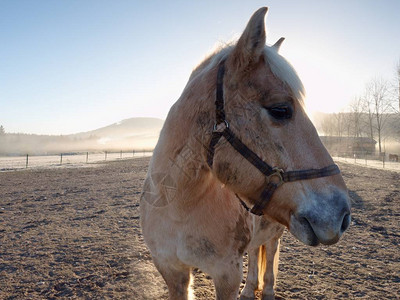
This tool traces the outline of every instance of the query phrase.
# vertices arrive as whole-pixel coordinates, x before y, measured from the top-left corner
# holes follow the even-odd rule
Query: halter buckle
[[[216,122],[213,127],[213,132],[222,132],[227,128],[229,128],[229,123],[225,120],[222,122],[218,124]]]
[[[284,183],[283,176],[284,171],[281,168],[275,167],[273,168],[272,169],[273,173],[265,178],[267,178],[267,183],[272,183],[276,185],[278,187]]]

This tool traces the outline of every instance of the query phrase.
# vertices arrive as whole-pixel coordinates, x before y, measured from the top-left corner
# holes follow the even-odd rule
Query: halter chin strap
[[[255,153],[244,144],[231,130],[225,116],[224,106],[223,85],[223,79],[225,71],[225,61],[222,61],[219,66],[217,77],[216,99],[215,103],[216,107],[216,122],[213,128],[212,136],[210,142],[207,155],[207,162],[212,170],[213,161],[217,143],[223,137],[230,143],[232,147],[252,164],[262,173],[266,176],[266,186],[262,191],[259,199],[251,209],[248,209],[244,202],[237,196],[245,208],[254,214],[259,216],[263,214],[263,210],[267,205],[276,189],[281,185],[286,182],[305,180],[336,175],[340,173],[339,167],[335,164],[319,169],[311,169],[291,171],[286,172],[280,168],[270,166]]]

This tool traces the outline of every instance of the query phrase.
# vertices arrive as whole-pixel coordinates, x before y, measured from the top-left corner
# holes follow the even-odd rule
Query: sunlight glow
[[[344,69],[344,63],[342,57],[330,58],[326,56],[327,52],[308,45],[304,46],[298,45],[297,48],[289,49],[281,52],[287,56],[297,71],[305,87],[306,93],[306,97],[305,101],[306,107],[309,112],[323,112],[327,113],[338,112],[344,110],[352,99],[349,95],[353,95],[357,93],[357,88],[362,84],[355,74],[348,72]]]

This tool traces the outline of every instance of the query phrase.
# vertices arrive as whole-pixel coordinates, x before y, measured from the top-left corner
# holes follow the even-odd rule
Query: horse
[[[398,155],[394,154],[389,154],[389,161],[398,162],[399,160]]]
[[[236,44],[226,45],[205,59],[192,73],[180,97],[170,109],[151,158],[140,201],[140,218],[142,233],[154,263],[167,285],[170,299],[190,299],[191,268],[195,267],[210,275],[215,287],[217,300],[237,299],[243,271],[243,256],[246,250],[263,249],[262,244],[275,239],[282,227],[286,227],[298,240],[309,246],[336,244],[350,223],[350,202],[346,186],[338,168],[321,142],[315,129],[304,110],[304,88],[294,68],[278,52],[282,39],[272,46],[266,46],[265,17],[268,8],[262,7],[254,13]],[[270,229],[278,223],[279,230],[271,234]],[[253,299],[255,294],[243,295],[242,299]],[[264,234],[262,228],[262,220],[271,220],[264,224]],[[263,299],[269,299],[270,295],[265,294]]]

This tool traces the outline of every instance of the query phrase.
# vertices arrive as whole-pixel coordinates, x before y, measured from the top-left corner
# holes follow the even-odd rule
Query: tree
[[[372,98],[368,93],[368,88],[366,88],[366,90],[365,94],[362,99],[362,111],[366,114],[366,118],[364,118],[363,122],[366,126],[368,128],[367,131],[367,136],[372,139],[374,139],[373,120],[374,120],[373,113],[373,107]]]
[[[398,118],[400,118],[400,59],[395,68],[395,78],[393,86],[393,98],[394,110],[397,111]],[[395,126],[396,134],[395,132],[396,139],[400,141],[400,126],[399,122],[395,122]]]
[[[324,115],[320,122],[320,127],[325,136],[334,136],[335,134],[336,128],[335,130],[336,125],[335,121],[331,114],[328,114]]]
[[[392,100],[390,96],[389,89],[389,85],[387,81],[381,78],[375,78],[368,83],[366,87],[365,102],[364,106],[368,114],[368,117],[371,134],[371,137],[373,137],[373,128],[376,131],[378,140],[379,153],[382,153],[382,144],[383,138],[382,134],[384,129],[390,113],[393,112],[393,106]]]
[[[5,130],[3,126],[1,124],[0,126],[0,135],[5,135]]]
[[[397,93],[398,107],[398,111],[400,114],[400,61],[399,61],[396,67],[397,83]]]
[[[342,112],[338,112],[340,113],[333,113],[333,115],[335,126],[336,136],[341,137],[344,135],[344,131],[347,126],[346,125],[346,117],[344,113]]]
[[[363,115],[362,108],[363,104],[363,100],[362,97],[357,97],[350,103],[350,107],[351,119],[353,136],[356,138],[360,137],[362,133],[361,128],[361,123]]]

